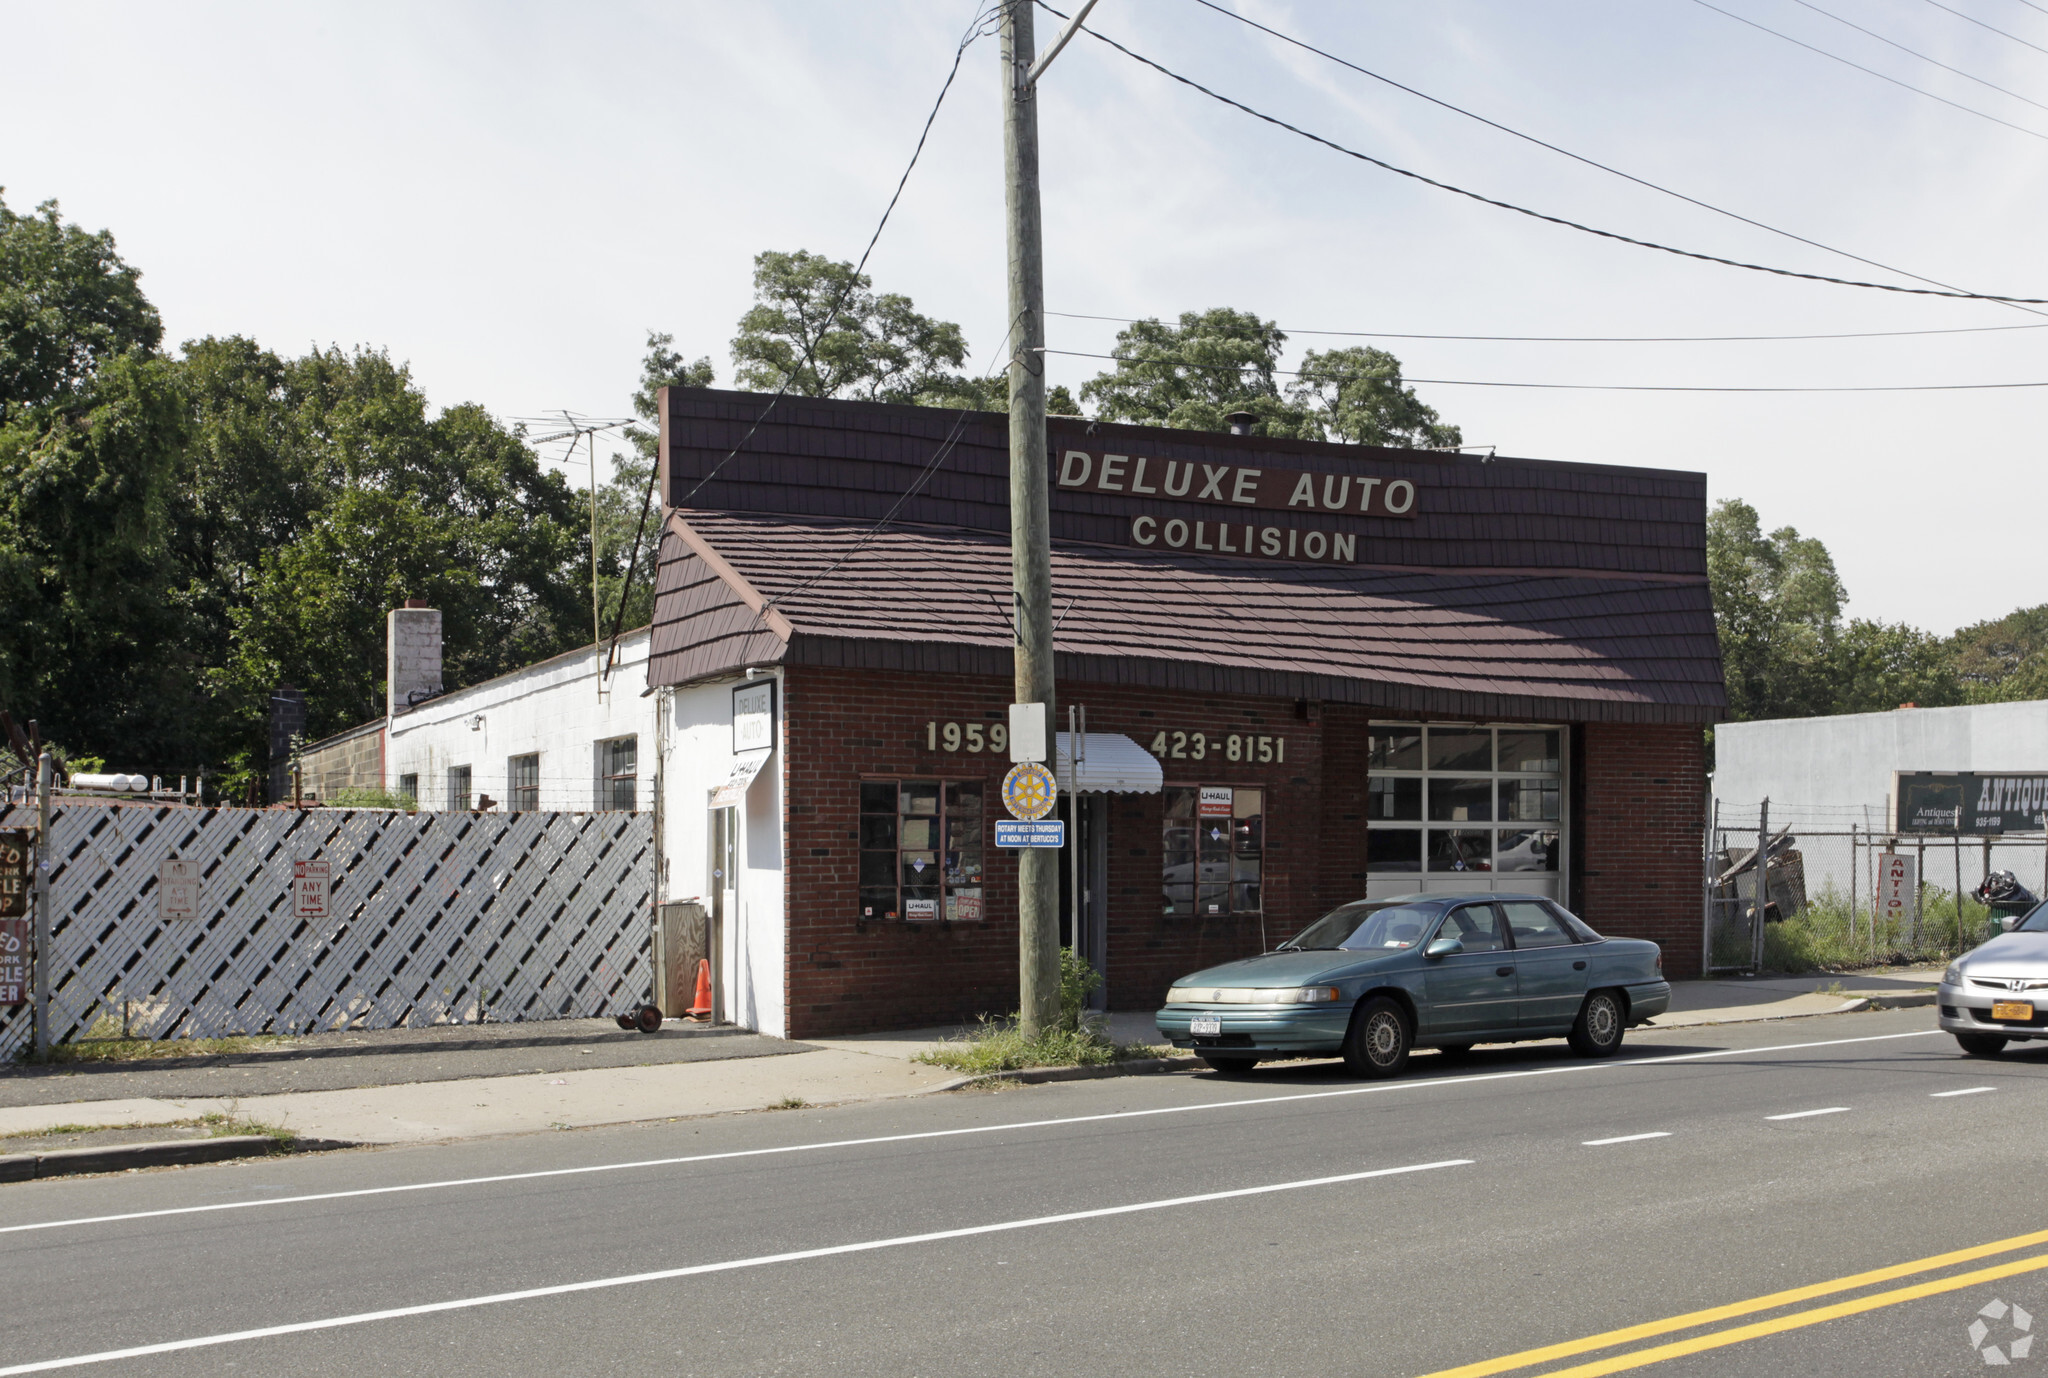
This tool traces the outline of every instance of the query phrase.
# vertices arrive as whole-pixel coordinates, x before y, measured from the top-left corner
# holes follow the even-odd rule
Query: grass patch
[[[766,1107],[770,1110],[792,1110],[808,1108],[810,1104],[801,1097],[789,1096]]]
[[[31,1047],[16,1055],[22,1062],[56,1064],[120,1062],[239,1054],[284,1044],[289,1039],[276,1035],[249,1035],[209,1039],[154,1040],[150,1039],[90,1036],[73,1042],[53,1044],[47,1059],[36,1058]]]
[[[279,1151],[289,1151],[296,1144],[296,1132],[279,1126],[265,1124],[221,1112],[213,1112],[193,1118],[135,1124],[92,1124],[72,1123],[0,1133],[0,1140],[55,1138],[59,1136],[89,1134],[115,1130],[186,1129],[203,1131],[203,1137],[258,1136],[271,1138]]]
[[[1029,1039],[1022,1033],[1017,1016],[999,1020],[985,1018],[973,1034],[944,1042],[915,1056],[915,1061],[973,1074],[982,1074],[1039,1067],[1089,1066],[1165,1055],[1166,1047],[1143,1044],[1117,1044],[1103,1032],[1103,1020],[1086,1012],[1086,1001],[1103,978],[1069,949],[1061,949],[1061,1017],[1056,1025]]]
[[[1796,915],[1765,927],[1763,965],[1766,970],[1788,973],[1853,970],[1872,966],[1941,963],[1999,932],[1987,906],[1931,885],[1925,888],[1918,925],[1909,920],[1875,923],[1866,902],[1853,917],[1847,898],[1831,887]],[[1746,951],[1729,965],[1745,964]],[[1716,961],[1723,959],[1717,934]]]

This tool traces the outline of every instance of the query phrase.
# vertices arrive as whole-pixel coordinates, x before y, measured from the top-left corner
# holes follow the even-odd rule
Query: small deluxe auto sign
[[[1411,480],[1289,470],[1229,464],[1214,464],[1068,449],[1062,456],[1058,478],[1060,488],[1095,493],[1159,497],[1237,507],[1290,512],[1340,513],[1363,516],[1413,518],[1417,489]]]

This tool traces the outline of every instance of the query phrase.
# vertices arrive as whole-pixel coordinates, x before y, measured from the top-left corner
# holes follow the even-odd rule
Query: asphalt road
[[[92,1360],[73,1371],[111,1374],[888,1375],[1535,1374],[1963,1374],[1987,1368],[1983,1350],[2048,1328],[2048,1232],[2048,1201],[2040,1184],[2048,1051],[1963,1060],[1922,1009],[1633,1035],[1623,1060],[1586,1064],[1554,1044],[1479,1056],[1444,1072],[1420,1054],[1403,1082],[1363,1083],[1316,1064],[1229,1082],[1204,1073],[1099,1081],[431,1147],[356,1152],[0,1188],[0,1249],[9,1291],[1,1376],[96,1354],[197,1341],[195,1347]],[[2007,1365],[2048,1368],[2045,1349]]]

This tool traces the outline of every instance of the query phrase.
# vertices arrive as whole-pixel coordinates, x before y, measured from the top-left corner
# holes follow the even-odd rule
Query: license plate
[[[1997,1001],[1992,1006],[1992,1020],[2004,1022],[2031,1022],[2035,1012],[2034,1006],[2029,1002],[2011,1001]]]
[[[1192,1036],[1216,1036],[1221,1034],[1221,1021],[1219,1016],[1207,1015],[1191,1016],[1189,1031]]]

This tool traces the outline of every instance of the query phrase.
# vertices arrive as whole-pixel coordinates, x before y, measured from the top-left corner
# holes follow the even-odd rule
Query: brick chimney
[[[387,617],[387,710],[390,715],[405,713],[420,702],[442,692],[442,611],[428,607],[424,600],[408,599],[403,607],[391,610]]]

